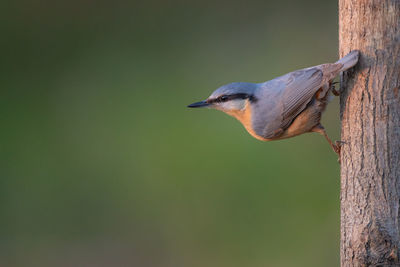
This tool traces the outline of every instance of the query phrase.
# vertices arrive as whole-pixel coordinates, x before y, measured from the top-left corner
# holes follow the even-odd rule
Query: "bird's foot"
[[[340,95],[340,91],[336,90],[336,89],[335,85],[339,83],[340,82],[333,82],[335,83],[331,83],[330,88],[332,92],[335,96],[339,96]]]
[[[341,148],[343,144],[346,144],[346,142],[340,140],[336,140],[334,144],[332,144],[332,146],[333,150],[337,153],[338,157],[338,161],[340,165],[341,163]]]
[[[341,147],[344,144],[346,144],[346,142],[338,140],[336,140],[332,147],[333,147],[333,149],[340,157]]]

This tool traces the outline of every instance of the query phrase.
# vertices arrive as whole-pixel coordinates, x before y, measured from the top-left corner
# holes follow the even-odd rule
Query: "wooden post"
[[[341,266],[400,266],[399,254],[400,238],[399,234],[400,166],[400,6],[400,0],[339,0],[339,35],[340,57],[353,50],[361,50],[360,59],[354,70],[343,74],[341,101],[342,139],[345,143],[342,147],[341,156]]]

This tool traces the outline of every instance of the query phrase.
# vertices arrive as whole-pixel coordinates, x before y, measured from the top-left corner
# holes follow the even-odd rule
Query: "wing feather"
[[[323,79],[323,72],[318,68],[314,68],[316,67],[295,71],[278,78],[280,83],[284,83],[282,89],[280,96],[275,103],[275,108],[270,115],[276,115],[273,117],[269,116],[271,120],[265,127],[263,131],[263,138],[272,138],[276,137],[289,127],[294,118],[302,112],[306,107],[320,87]]]

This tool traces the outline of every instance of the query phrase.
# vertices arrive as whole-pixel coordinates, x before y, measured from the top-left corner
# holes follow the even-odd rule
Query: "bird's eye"
[[[219,101],[224,102],[228,100],[228,96],[224,95],[219,97]]]

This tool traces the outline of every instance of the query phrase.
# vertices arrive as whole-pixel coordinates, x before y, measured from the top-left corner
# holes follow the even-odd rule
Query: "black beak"
[[[206,102],[208,101],[199,101],[201,102],[196,102],[187,106],[187,107],[191,108],[195,108],[206,107],[210,105],[210,104]]]

